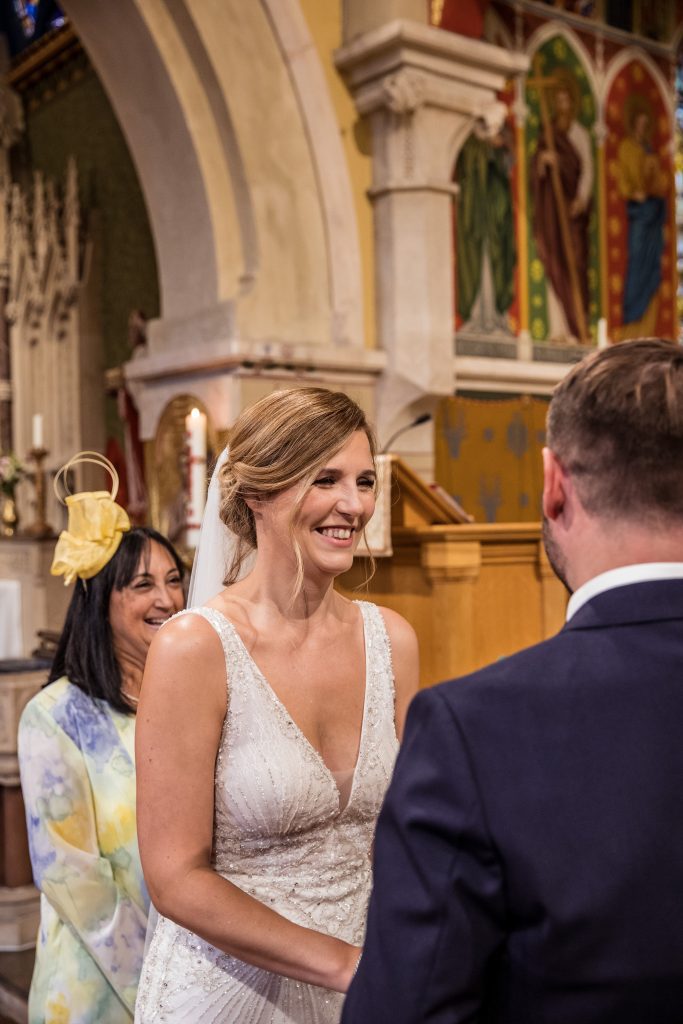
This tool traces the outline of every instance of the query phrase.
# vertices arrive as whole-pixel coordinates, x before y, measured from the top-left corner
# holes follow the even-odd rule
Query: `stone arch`
[[[120,0],[116,5],[67,0],[63,5],[102,79],[131,150],[147,203],[157,254],[163,320],[176,327],[150,331],[151,349],[187,340],[189,319],[199,340],[222,341],[238,338],[256,341],[361,343],[362,301],[359,245],[348,170],[319,60],[296,0],[263,0],[247,6],[235,0],[209,6],[174,0],[152,5]]]

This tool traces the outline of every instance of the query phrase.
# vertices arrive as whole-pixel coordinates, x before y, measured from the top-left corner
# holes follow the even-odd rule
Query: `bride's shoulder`
[[[157,656],[165,654],[182,657],[186,653],[190,655],[196,653],[198,649],[212,648],[219,642],[215,625],[212,624],[210,615],[205,614],[205,610],[200,608],[193,608],[184,610],[174,615],[163,624],[153,641],[152,650]]]
[[[416,632],[410,623],[401,615],[392,609],[382,606],[377,606],[382,617],[391,646],[394,661],[399,663],[406,659],[414,660],[417,656],[418,642]]]
[[[178,614],[164,624],[154,638],[147,656],[143,686],[143,698],[146,706],[155,701],[171,700],[178,709],[188,709],[196,701],[216,715],[224,714],[226,679],[226,663],[220,636],[206,616],[193,609],[184,614]],[[197,680],[201,680],[201,686],[197,686]]]
[[[415,631],[408,621],[401,615],[394,610],[385,606],[378,605],[374,605],[381,616],[387,633],[393,647],[399,646],[401,648],[405,646],[411,648],[417,644],[417,639]]]

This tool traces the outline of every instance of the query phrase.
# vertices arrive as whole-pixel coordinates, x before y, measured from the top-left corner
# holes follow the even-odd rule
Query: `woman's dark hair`
[[[116,553],[100,572],[87,581],[78,579],[68,608],[63,629],[49,676],[48,683],[65,676],[91,697],[105,700],[112,708],[129,714],[134,708],[121,692],[122,682],[120,668],[115,654],[109,616],[110,601],[113,590],[123,590],[135,576],[142,556],[148,551],[151,542],[156,542],[170,554],[182,578],[185,570],[181,559],[167,538],[150,527],[136,527],[124,533]]]

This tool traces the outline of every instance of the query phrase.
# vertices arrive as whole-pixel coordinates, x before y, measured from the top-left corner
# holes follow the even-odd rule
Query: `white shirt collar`
[[[599,594],[614,588],[635,583],[651,581],[683,578],[683,562],[656,562],[650,563],[634,564],[616,568],[597,575],[578,588],[571,597],[567,605],[566,620],[569,621],[583,605]]]

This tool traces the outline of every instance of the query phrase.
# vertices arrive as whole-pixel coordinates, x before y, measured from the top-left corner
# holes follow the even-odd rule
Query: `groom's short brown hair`
[[[675,343],[659,339],[640,339],[615,345],[588,356],[563,379],[554,392],[547,419],[547,444],[574,479],[579,497],[586,510],[591,514],[624,519],[683,519],[683,349]]]

